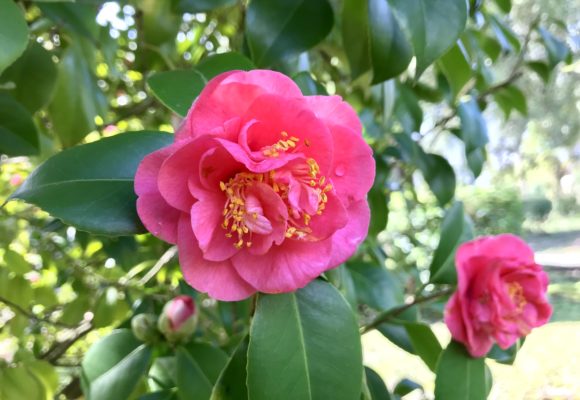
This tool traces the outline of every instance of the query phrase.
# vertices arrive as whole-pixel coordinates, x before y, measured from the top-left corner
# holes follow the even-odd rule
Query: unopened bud
[[[170,342],[185,342],[194,333],[197,323],[197,314],[194,300],[188,296],[178,296],[166,304],[158,321],[158,328]]]
[[[136,338],[146,343],[151,343],[156,341],[159,337],[159,333],[157,329],[157,317],[152,314],[138,314],[132,318],[131,323],[132,331]]]

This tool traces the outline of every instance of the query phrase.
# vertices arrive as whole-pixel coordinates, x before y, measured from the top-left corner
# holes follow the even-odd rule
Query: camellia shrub
[[[548,82],[553,69],[572,60],[559,22],[541,13],[514,32],[510,18],[511,1],[419,0],[257,0],[89,1],[63,2],[0,0],[0,194],[2,198],[0,231],[0,399],[181,400],[339,399],[396,399],[423,387],[407,378],[393,386],[363,364],[361,336],[375,329],[406,352],[418,356],[435,375],[434,398],[447,400],[486,399],[493,385],[485,359],[512,364],[526,334],[549,321],[552,311],[546,296],[548,279],[524,241],[510,234],[476,238],[469,215],[455,198],[457,179],[446,154],[434,153],[432,143],[440,137],[462,143],[459,156],[474,179],[484,169],[489,138],[483,110],[497,106],[508,116],[513,111],[526,114],[526,99],[518,85],[521,76],[533,74]],[[390,199],[397,194],[413,219],[395,247],[385,241]],[[429,266],[390,265],[390,251],[429,253]],[[433,319],[445,321],[453,339],[443,345],[430,328]],[[435,236],[434,251],[424,241]]]

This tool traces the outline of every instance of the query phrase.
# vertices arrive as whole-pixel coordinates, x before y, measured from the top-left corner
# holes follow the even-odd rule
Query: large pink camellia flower
[[[294,82],[280,73],[264,70],[226,72],[211,80],[194,103],[176,137],[175,143],[145,157],[138,169],[135,180],[135,190],[138,196],[137,211],[146,228],[157,237],[178,246],[180,262],[186,281],[196,289],[221,300],[231,301],[246,298],[257,291],[269,293],[287,292],[303,287],[325,270],[335,267],[350,257],[366,236],[370,217],[366,196],[374,179],[375,167],[371,149],[362,138],[360,121],[353,109],[338,96],[303,96]]]
[[[526,243],[514,235],[503,234],[497,236],[483,237],[461,245],[456,253],[456,263],[458,275],[458,288],[448,303],[445,310],[445,321],[454,339],[463,343],[473,357],[483,357],[490,349],[495,341],[504,350],[515,343],[518,338],[527,335],[533,328],[546,324],[553,310],[545,297],[549,278],[539,265],[535,263],[533,252]]]

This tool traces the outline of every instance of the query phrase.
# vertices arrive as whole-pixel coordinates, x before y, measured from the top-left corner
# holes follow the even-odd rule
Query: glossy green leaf
[[[93,6],[89,4],[66,2],[44,2],[38,5],[44,15],[51,19],[58,25],[62,26],[68,30],[84,37],[97,44],[97,26],[95,20],[95,12]]]
[[[485,365],[483,358],[474,358],[470,357],[462,345],[456,342],[452,341],[442,354],[437,369],[435,384],[435,400],[485,400],[487,396]]]
[[[202,74],[195,70],[172,70],[174,71],[160,72],[155,74],[150,77],[147,82],[154,95],[166,106],[179,115],[183,117],[186,115],[193,102],[199,94],[206,84],[206,80]]]
[[[462,202],[455,202],[446,212],[442,222],[439,243],[433,257],[430,268],[431,277],[430,281],[434,283],[448,283],[452,284],[456,282],[455,255],[456,250],[459,244],[473,238],[473,232],[466,220]]]
[[[103,94],[97,85],[90,61],[81,45],[77,42],[64,51],[59,64],[56,88],[48,110],[53,125],[53,129],[63,147],[69,147],[78,143],[89,133],[96,128],[95,117],[104,113]],[[84,90],[79,90],[80,86]]]
[[[55,367],[46,361],[38,360],[28,360],[25,365],[28,370],[41,384],[44,394],[44,399],[49,400],[54,398],[57,393],[59,385],[59,375],[58,375]]]
[[[444,55],[437,61],[437,64],[443,74],[449,83],[454,99],[461,93],[472,78],[472,71],[470,66],[462,49],[459,44],[456,44]]]
[[[423,111],[414,92],[406,85],[397,85],[397,101],[395,105],[395,115],[401,124],[405,132],[410,134],[411,133],[420,131],[421,124],[423,120]]]
[[[47,104],[51,98],[55,88],[57,73],[57,69],[51,57],[50,53],[43,48],[40,44],[33,42],[16,62],[4,71],[0,77],[0,86],[12,86],[13,88],[5,91],[23,105],[32,113],[36,111]]]
[[[383,311],[395,306],[403,301],[403,291],[401,286],[391,272],[379,265],[363,262],[348,262],[347,267],[352,277],[355,286],[356,294],[359,303],[367,305],[379,311]]]
[[[338,291],[327,282],[316,280],[304,288],[292,293],[273,295],[259,294],[255,315],[251,327],[248,354],[248,381],[249,399],[253,400],[272,399],[317,399],[349,400],[357,398],[360,394],[363,374],[360,338],[356,321],[351,308]]]
[[[248,394],[246,382],[247,374],[246,370],[247,360],[248,339],[244,338],[240,343],[232,355],[223,369],[213,388],[210,400],[247,400]]]
[[[377,330],[390,341],[397,346],[411,354],[415,354],[413,346],[404,326],[400,324],[390,323],[383,323],[377,327]]]
[[[494,98],[499,107],[501,108],[507,121],[513,109],[514,110],[518,111],[521,115],[526,116],[528,112],[527,106],[527,102],[526,98],[524,94],[520,89],[513,85],[508,85],[510,86],[505,87],[498,91],[494,94]]]
[[[182,16],[175,13],[172,9],[174,2],[170,1],[146,0],[141,0],[135,4],[142,13],[141,21],[142,25],[141,30],[145,42],[155,46],[160,46],[169,47],[173,46],[182,21]]]
[[[82,366],[83,391],[90,400],[126,400],[134,390],[137,384],[146,372],[151,355],[151,349],[140,343],[129,330],[118,330],[102,339],[91,347],[83,359]]]
[[[165,390],[163,391],[158,391],[145,394],[139,397],[138,400],[178,400],[178,398],[177,393],[173,390]]]
[[[341,13],[342,19],[342,38],[344,50],[349,62],[352,77],[357,78],[371,68],[370,47],[368,9],[368,2],[365,0],[344,0]]]
[[[495,0],[495,2],[497,5],[501,10],[502,11],[507,14],[508,13],[511,11],[512,4],[511,0]]]
[[[55,217],[82,230],[111,235],[123,235],[144,232],[136,212],[136,198],[133,180],[138,165],[145,155],[172,143],[173,136],[165,133],[144,131],[118,135],[66,150],[54,156],[39,166],[17,190],[11,197],[24,200],[40,207]]]
[[[450,202],[454,197],[456,185],[456,177],[453,169],[447,160],[442,156],[435,154],[423,153],[419,158],[418,165],[422,172],[425,179],[440,205],[444,205]]]
[[[31,155],[36,155],[39,151],[39,140],[36,127],[28,110],[10,96],[0,92],[0,154],[5,154],[10,156]]]
[[[373,71],[373,83],[378,83],[388,80],[397,76],[406,70],[413,56],[413,51],[410,43],[399,25],[387,0],[368,0],[368,9],[371,63]]]
[[[479,176],[483,168],[484,163],[487,157],[486,153],[485,148],[477,148],[466,154],[467,163],[475,178]]]
[[[417,76],[421,75],[426,68],[449,49],[456,41],[464,30],[467,19],[467,2],[463,0],[388,0],[391,5],[400,24],[412,43],[415,56],[417,60]]]
[[[206,400],[210,397],[213,385],[209,378],[205,374],[199,363],[195,360],[189,352],[183,348],[178,348],[176,358],[176,381],[179,399],[184,400]]]
[[[461,121],[461,137],[465,145],[465,150],[467,154],[477,148],[485,146],[489,142],[486,122],[475,99],[471,98],[470,100],[461,103],[458,107],[458,115]]]
[[[17,59],[25,50],[28,43],[28,27],[22,10],[19,5],[12,0],[0,0],[0,43],[2,43],[0,47],[0,73]]]
[[[532,61],[527,63],[526,62],[526,66],[536,73],[544,82],[544,83],[548,83],[550,79],[551,74],[551,70],[550,66],[546,63],[541,61]]]
[[[235,70],[241,70],[248,71],[256,68],[254,64],[247,58],[240,53],[232,52],[218,54],[212,55],[204,59],[195,66],[196,70],[200,72],[204,77],[208,81],[214,77],[224,72]]]
[[[521,51],[521,44],[517,36],[509,26],[503,22],[497,17],[492,15],[489,18],[492,29],[502,48],[507,51],[518,53]]]
[[[227,354],[220,349],[205,343],[191,343],[184,347],[192,358],[198,363],[204,374],[213,385],[216,382],[221,372],[227,363],[229,358]]]
[[[382,379],[375,371],[368,367],[364,367],[366,379],[367,386],[369,390],[371,400],[391,400],[391,396],[385,384]]]
[[[237,0],[179,0],[177,6],[177,10],[181,13],[195,13],[206,12],[211,11],[218,8],[230,6],[236,4]]]
[[[556,66],[559,62],[566,60],[570,51],[566,43],[562,41],[557,38],[546,29],[542,27],[539,27],[538,30],[543,41],[548,54],[548,58],[549,62],[552,67]]]
[[[438,360],[442,350],[441,345],[432,330],[428,325],[421,323],[413,323],[409,322],[404,324],[406,330],[409,337],[415,353],[419,356],[432,371],[435,372]]]
[[[287,56],[299,53],[313,47],[329,34],[334,22],[333,11],[327,0],[287,0],[283,2],[273,2],[269,0],[251,0],[246,12],[246,35],[252,59],[258,67],[269,66]]]
[[[373,187],[369,193],[367,198],[371,212],[371,219],[369,229],[369,235],[376,235],[386,229],[388,218],[388,200],[384,189],[377,187]]]
[[[403,379],[397,383],[393,392],[395,394],[402,397],[414,391],[414,390],[423,389],[421,385],[409,379],[405,378]]]
[[[157,357],[153,363],[148,373],[148,383],[151,389],[157,391],[162,391],[173,388],[175,385],[176,367],[177,369],[176,361],[176,357],[172,356],[166,356],[164,357]]]
[[[301,90],[302,94],[306,96],[319,95],[329,95],[324,87],[324,86],[312,78],[311,74],[307,71],[302,71],[297,74],[292,77],[292,78]]]
[[[31,400],[46,400],[46,394],[42,382],[24,365],[14,367],[12,368],[0,368],[0,382],[2,383],[0,386],[0,399],[7,400],[18,400],[22,399]]]
[[[524,339],[519,339],[516,343],[507,349],[503,350],[495,343],[489,352],[486,357],[494,360],[499,363],[508,365],[512,365],[516,358],[518,352],[524,344]]]

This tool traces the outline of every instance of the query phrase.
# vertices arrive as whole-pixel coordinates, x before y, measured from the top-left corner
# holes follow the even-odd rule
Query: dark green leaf
[[[444,205],[450,202],[454,197],[456,185],[456,180],[454,171],[447,160],[442,156],[435,154],[423,153],[419,158],[418,165],[422,172],[425,179],[440,205]]]
[[[421,385],[409,379],[405,378],[400,381],[396,385],[394,390],[394,394],[395,394],[402,397],[410,393],[415,390],[419,389],[423,389]]]
[[[23,12],[18,4],[11,0],[0,0],[0,43],[2,43],[0,47],[0,73],[17,59],[25,51],[28,41],[28,27]]]
[[[410,88],[405,85],[397,85],[397,101],[395,107],[395,114],[402,126],[405,132],[410,134],[411,133],[419,131],[423,120],[423,112],[416,95]]]
[[[317,399],[350,400],[357,398],[361,394],[362,374],[362,359],[360,337],[354,315],[349,305],[335,288],[322,280],[315,280],[306,287],[293,293],[273,295],[259,294],[256,311],[251,328],[248,355],[248,386],[250,400],[273,399]]]
[[[437,367],[437,371],[435,385],[435,400],[485,400],[487,396],[485,365],[483,358],[471,358],[462,345],[456,342],[452,341],[442,354],[441,359]]]
[[[208,81],[214,77],[224,72],[235,70],[241,70],[248,71],[256,68],[251,61],[241,54],[234,52],[229,52],[227,53],[216,54],[203,59],[201,62],[196,65],[196,70],[200,72],[204,77]]]
[[[320,83],[313,79],[309,72],[305,71],[301,71],[292,78],[301,90],[303,95],[307,96],[318,95],[328,95],[325,88]]]
[[[246,12],[246,34],[252,58],[257,66],[261,67],[270,65],[286,56],[299,53],[313,47],[329,34],[333,25],[333,11],[327,0],[287,0],[283,2],[273,2],[269,0],[251,0]]]
[[[474,175],[475,179],[479,176],[482,170],[484,163],[486,159],[486,155],[485,148],[477,148],[466,154],[468,166]]]
[[[442,348],[438,340],[429,326],[425,324],[408,322],[408,323],[403,324],[411,341],[414,351],[425,363],[434,373]]]
[[[570,51],[566,43],[560,40],[553,35],[547,30],[539,26],[538,31],[543,41],[547,52],[549,61],[552,68],[562,61],[566,60]]]
[[[397,19],[411,41],[417,61],[417,76],[421,75],[426,68],[449,49],[456,41],[464,30],[467,19],[467,2],[463,0],[388,0],[395,12]]]
[[[97,26],[95,20],[95,11],[92,5],[87,4],[63,2],[44,2],[38,5],[44,15],[51,19],[57,24],[62,26],[68,30],[89,39],[93,43],[97,44]]]
[[[0,152],[9,156],[30,155],[38,154],[39,149],[39,139],[36,127],[28,110],[10,96],[0,92]]]
[[[510,115],[512,110],[514,109],[524,116],[526,116],[528,112],[527,107],[527,102],[524,93],[514,85],[510,85],[505,87],[498,91],[494,94],[494,98],[499,107],[501,108],[504,113],[506,120],[508,119]]]
[[[139,397],[139,400],[178,400],[178,398],[176,392],[172,390],[165,390],[163,391],[159,391],[146,394]]]
[[[148,373],[148,382],[151,389],[161,391],[168,389],[170,389],[175,386],[176,366],[176,358],[173,356],[167,356],[165,357],[160,357],[156,358]]]
[[[66,150],[52,157],[36,169],[11,197],[21,199],[37,205],[67,223],[89,232],[113,235],[135,234],[144,231],[137,215],[135,206],[136,198],[133,181],[136,169],[143,157],[153,151],[170,144],[173,140],[173,136],[165,133],[144,131],[119,135]]]
[[[491,26],[501,46],[505,51],[509,51],[519,53],[521,49],[521,44],[517,36],[508,25],[503,22],[497,17],[493,15],[489,17]]]
[[[176,362],[177,366],[176,371],[176,379],[178,395],[181,400],[206,400],[210,397],[212,389],[212,383],[206,375],[196,360],[191,355],[188,351],[183,348],[179,348],[177,351]]]
[[[81,141],[85,136],[96,128],[95,117],[103,113],[103,94],[98,87],[91,68],[90,59],[88,59],[82,46],[77,42],[66,50],[63,54],[60,61],[56,89],[49,107],[49,112],[55,133],[64,147],[69,147]]]
[[[487,126],[485,120],[482,115],[476,100],[472,98],[472,99],[461,103],[458,107],[458,114],[461,121],[461,137],[465,145],[465,150],[467,154],[477,148],[485,146],[488,142]]]
[[[32,270],[32,266],[25,260],[23,256],[16,252],[10,249],[6,249],[3,256],[4,264],[13,272],[18,275],[22,275]]]
[[[452,284],[456,282],[456,272],[454,259],[456,250],[459,244],[473,238],[473,232],[466,220],[462,202],[455,202],[446,212],[442,222],[440,237],[440,241],[434,254],[430,269],[430,281],[434,283],[447,283]]]
[[[511,0],[495,0],[495,2],[501,10],[502,11],[507,14],[508,13],[511,11],[512,3],[511,5]]]
[[[539,61],[532,61],[525,64],[533,71],[545,82],[543,83],[548,83],[550,79],[551,73],[551,69],[549,65],[547,63]]]
[[[55,86],[57,74],[57,70],[55,65],[52,60],[50,53],[45,50],[40,44],[33,42],[18,60],[7,69],[4,72],[0,77],[0,85],[10,85],[14,88],[6,91],[32,113],[33,113],[48,103],[53,93]]]
[[[453,99],[457,98],[459,94],[463,92],[463,90],[467,84],[472,78],[472,71],[470,66],[462,49],[459,44],[456,44],[443,56],[438,60],[437,64],[449,83],[453,95]]]
[[[391,323],[383,323],[377,327],[377,330],[390,341],[397,346],[411,354],[415,354],[415,352],[411,341],[404,326],[399,324]]]
[[[386,228],[388,217],[388,213],[387,196],[384,189],[376,187],[373,187],[368,195],[368,200],[371,211],[371,219],[369,229],[369,235],[375,236]]]
[[[136,339],[129,330],[118,330],[107,336],[92,346],[86,354],[82,363],[82,378],[86,397],[92,400],[126,400],[132,392],[145,372],[151,356],[151,350]]]
[[[385,384],[379,375],[375,371],[368,367],[365,367],[364,369],[366,377],[366,381],[370,394],[372,400],[390,400],[391,398],[390,394]]]
[[[368,0],[368,9],[370,44],[370,52],[373,71],[373,83],[378,83],[388,80],[397,76],[406,70],[413,56],[413,51],[410,43],[403,32],[392,11],[387,0]]]
[[[240,343],[230,358],[216,382],[211,395],[210,400],[247,400],[248,396],[246,382],[247,374],[246,370],[247,360],[248,338],[246,337]]]
[[[357,298],[359,303],[365,304],[379,311],[383,311],[395,306],[403,301],[403,293],[402,289],[390,271],[383,267],[364,262],[349,262],[347,266],[353,280],[355,286]]]
[[[366,0],[344,0],[341,14],[342,16],[342,37],[344,49],[349,62],[352,77],[357,78],[371,68],[368,9],[368,4]]]
[[[196,70],[174,70],[170,71],[157,73],[151,76],[147,81],[148,85],[155,96],[165,105],[180,116],[184,117],[187,113],[193,102],[206,84],[206,80],[202,74]]]
[[[235,4],[238,0],[179,0],[177,7],[178,12],[183,13],[197,13],[210,11],[219,8],[229,6]]]
[[[184,347],[191,357],[196,361],[207,378],[213,385],[217,380],[221,372],[227,363],[229,356],[220,349],[205,343],[191,343]]]
[[[505,350],[501,349],[497,344],[494,344],[492,348],[486,356],[486,357],[494,360],[498,362],[503,364],[512,365],[516,358],[518,352],[521,348],[523,346],[524,340],[520,339],[512,346]]]

